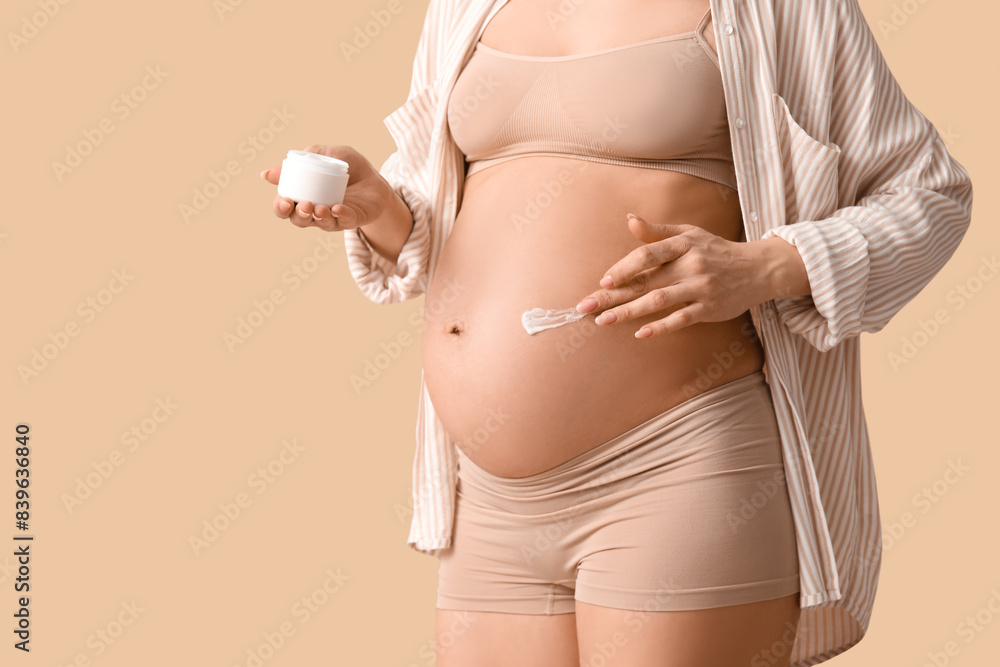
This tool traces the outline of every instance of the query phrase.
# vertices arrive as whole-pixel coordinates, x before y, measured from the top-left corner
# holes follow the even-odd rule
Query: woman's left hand
[[[674,331],[698,322],[719,322],[736,318],[753,306],[769,299],[768,267],[758,246],[743,242],[732,242],[697,226],[685,224],[652,224],[636,216],[630,216],[628,224],[631,232],[644,243],[612,266],[600,283],[604,288],[587,295],[577,307],[578,312],[604,311],[596,320],[597,324],[620,323],[681,306],[661,319],[645,324],[634,336],[641,338]]]

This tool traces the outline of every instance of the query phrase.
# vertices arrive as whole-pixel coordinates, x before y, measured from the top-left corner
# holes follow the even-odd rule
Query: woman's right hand
[[[276,195],[272,205],[275,215],[299,227],[317,226],[327,231],[341,231],[362,226],[376,220],[387,210],[394,193],[376,168],[360,153],[349,146],[325,146],[311,145],[303,150],[335,158],[348,163],[349,178],[343,202],[332,207],[317,205],[307,201],[298,202]],[[261,171],[260,177],[276,186],[279,182],[281,167]]]

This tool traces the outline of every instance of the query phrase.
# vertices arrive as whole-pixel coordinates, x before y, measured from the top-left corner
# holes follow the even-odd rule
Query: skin
[[[509,665],[571,667],[579,665],[721,667],[762,664],[786,667],[800,612],[797,594],[773,600],[709,609],[686,611],[632,611],[577,602],[574,613],[545,616],[436,609],[437,667],[497,667]],[[724,322],[771,298],[810,295],[804,263],[795,248],[780,238],[749,242],[733,242],[696,225],[675,224],[629,216],[624,224],[641,245],[608,266],[595,289],[581,296],[578,311],[603,314],[596,322],[599,327],[620,327],[646,317],[635,338],[654,338],[682,330],[701,322]],[[582,5],[576,17],[578,30],[560,32],[557,39],[544,40],[545,47],[517,25],[545,25],[542,12],[554,10],[556,0],[512,1],[494,21],[483,41],[502,51],[551,55],[584,52],[632,42],[649,37],[611,17],[648,12],[650,3],[640,0]],[[330,208],[274,197],[274,214],[300,228],[316,226],[328,231],[341,231],[388,218],[386,211],[400,212],[400,202],[369,162],[352,149],[341,146],[309,146],[310,150],[349,161],[351,178],[344,204]],[[659,29],[663,35],[684,30],[706,9],[704,0],[676,0],[668,4],[678,12],[677,26]],[[261,172],[262,179],[277,185],[280,169]],[[715,50],[712,26],[704,34]],[[572,34],[578,37],[579,43],[567,41]]]

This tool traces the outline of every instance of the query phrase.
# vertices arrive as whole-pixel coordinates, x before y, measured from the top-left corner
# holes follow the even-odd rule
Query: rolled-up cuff
[[[430,212],[416,193],[403,185],[395,184],[394,189],[408,207],[413,218],[413,226],[394,263],[376,252],[364,236],[361,228],[345,230],[344,241],[350,272],[358,286],[368,299],[376,303],[384,304],[401,302],[416,297],[425,291],[430,239]]]
[[[761,239],[779,237],[797,248],[805,266],[811,290],[811,296],[780,297],[773,299],[780,319],[790,331],[801,335],[820,351],[827,351],[844,339],[861,333],[866,291],[869,274],[868,241],[855,225],[843,219],[829,218],[821,221],[802,221],[766,230]]]

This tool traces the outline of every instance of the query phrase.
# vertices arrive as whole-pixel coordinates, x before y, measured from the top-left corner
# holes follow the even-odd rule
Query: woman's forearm
[[[412,232],[414,223],[411,211],[396,191],[390,188],[391,196],[391,201],[382,216],[371,222],[362,226],[359,231],[374,251],[394,264],[397,262],[400,251]]]

